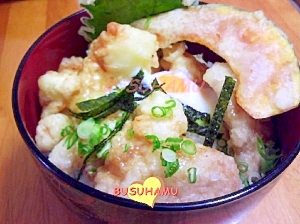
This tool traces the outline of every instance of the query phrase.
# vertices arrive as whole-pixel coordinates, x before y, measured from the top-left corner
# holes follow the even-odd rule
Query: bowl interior
[[[36,131],[36,127],[40,117],[41,109],[38,98],[38,90],[37,81],[39,77],[49,70],[57,70],[62,58],[74,56],[84,56],[89,44],[77,33],[81,25],[80,18],[87,15],[85,12],[81,11],[65,19],[51,28],[36,41],[26,54],[21,63],[16,75],[13,88],[13,108],[16,122],[22,136],[29,147],[43,164],[49,164],[48,160],[38,150],[34,142],[34,138]],[[298,108],[273,118],[275,127],[276,139],[283,151],[284,157],[280,164],[271,173],[261,180],[244,190],[234,193],[229,197],[223,197],[218,203],[226,202],[226,200],[233,200],[235,196],[238,198],[253,192],[277,177],[292,161],[296,156],[300,148],[298,143],[300,138],[300,109]],[[205,206],[214,204],[214,200],[209,200],[205,202],[198,203],[199,206]],[[90,190],[97,198],[102,192],[95,193],[91,188]],[[161,205],[165,208],[172,205]],[[178,205],[178,208],[183,208],[183,205]],[[83,189],[89,189],[88,187]]]

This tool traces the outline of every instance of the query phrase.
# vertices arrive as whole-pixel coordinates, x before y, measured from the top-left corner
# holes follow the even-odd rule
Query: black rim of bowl
[[[267,175],[255,183],[247,187],[240,190],[224,196],[212,199],[187,203],[156,203],[153,209],[146,205],[127,199],[101,192],[80,182],[77,181],[56,167],[40,152],[35,143],[27,131],[22,121],[18,103],[18,87],[23,68],[34,49],[43,39],[46,36],[53,30],[61,24],[68,20],[85,12],[85,10],[81,10],[65,18],[54,25],[41,35],[33,44],[26,53],[19,66],[14,79],[12,91],[12,105],[15,121],[21,135],[26,144],[37,159],[42,165],[44,167],[65,183],[86,194],[109,203],[129,208],[150,210],[157,211],[183,211],[200,209],[209,208],[229,203],[230,202],[239,199],[252,193],[260,189],[272,181],[282,173],[296,157],[300,149],[300,140],[287,158],[281,162],[278,166]]]

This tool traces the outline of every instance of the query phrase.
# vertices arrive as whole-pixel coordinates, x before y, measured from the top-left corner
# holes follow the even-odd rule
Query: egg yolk
[[[162,75],[157,78],[160,84],[164,83],[163,88],[167,93],[182,93],[195,92],[199,92],[200,90],[198,86],[192,81],[191,80],[182,78],[171,74],[172,75]]]

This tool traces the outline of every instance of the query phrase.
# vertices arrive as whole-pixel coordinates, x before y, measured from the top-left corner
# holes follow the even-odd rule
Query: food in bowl
[[[107,25],[107,31],[103,31],[91,44],[85,58],[75,57],[63,58],[58,71],[50,71],[39,78],[40,101],[43,108],[36,135],[36,142],[39,149],[47,154],[50,161],[66,173],[99,190],[112,194],[115,187],[127,188],[135,181],[143,181],[152,175],[163,179],[165,186],[178,187],[178,195],[158,198],[157,202],[188,202],[209,199],[225,195],[238,190],[259,179],[275,166],[280,158],[280,153],[274,144],[271,116],[281,113],[296,107],[299,103],[299,69],[296,57],[289,43],[279,30],[259,12],[252,13],[238,10],[229,6],[213,4],[182,9],[178,9],[144,20],[139,20],[127,26],[112,22]],[[185,41],[196,42],[207,46],[224,58],[227,62],[204,62],[200,55],[195,56],[188,52]]]

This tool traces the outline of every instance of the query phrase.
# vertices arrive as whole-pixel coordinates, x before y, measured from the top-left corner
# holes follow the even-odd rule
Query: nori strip
[[[225,114],[225,112],[229,103],[231,96],[233,92],[236,81],[231,77],[226,76],[225,79],[216,107],[211,121],[208,127],[208,129],[205,136],[205,140],[203,144],[205,146],[212,147],[213,144],[216,138]]]
[[[194,133],[198,134],[199,135],[205,136],[207,132],[208,127],[206,126],[199,126],[199,125],[188,121],[188,131]]]
[[[118,93],[117,92],[113,92],[105,96],[102,96],[98,98],[85,101],[76,104],[78,108],[85,112],[76,113],[70,110],[71,115],[77,118],[85,120],[91,117],[98,118],[104,118],[115,112],[119,110],[123,110],[129,112],[133,112],[135,107],[134,98],[134,93],[136,92],[130,90],[131,86],[131,81],[123,90]],[[144,74],[142,70],[140,70],[137,75],[132,78],[132,80],[143,79]]]

